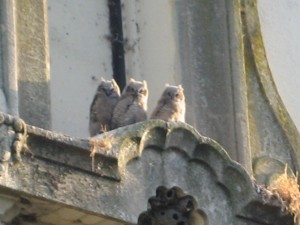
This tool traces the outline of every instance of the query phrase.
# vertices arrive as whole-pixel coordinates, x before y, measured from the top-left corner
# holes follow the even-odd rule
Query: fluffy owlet
[[[90,136],[94,136],[97,134],[102,133],[106,131],[111,130],[111,124],[112,112],[120,97],[120,90],[117,84],[114,79],[105,81],[107,80],[102,80],[98,87],[90,108],[89,128]]]
[[[185,101],[184,90],[181,85],[177,86],[171,86],[167,84],[166,85],[165,89],[161,97],[159,100],[157,105],[150,118],[153,119],[159,119],[167,121],[178,121],[185,122]]]
[[[131,124],[146,120],[147,118],[146,112],[147,110],[148,90],[146,81],[140,82],[135,80],[131,78],[129,84],[125,88],[123,92],[120,100],[114,109],[112,119],[112,129],[113,129]]]

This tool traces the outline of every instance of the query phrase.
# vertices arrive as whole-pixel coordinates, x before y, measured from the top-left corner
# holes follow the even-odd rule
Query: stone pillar
[[[28,123],[46,129],[50,129],[51,123],[50,92],[50,76],[49,59],[48,36],[47,5],[47,1],[23,0],[25,1],[15,1],[16,25],[17,43],[16,41],[17,53],[18,85],[19,99],[19,108],[20,116]]]
[[[16,58],[16,43],[15,20],[15,13],[14,0],[4,0],[0,2],[0,19],[1,23],[0,36],[0,57],[1,55],[0,64],[0,77],[1,91],[0,89],[1,97],[1,101],[0,106],[2,112],[6,112],[15,116],[18,116],[18,102],[17,81]]]
[[[20,116],[28,123],[43,128],[50,129],[51,122],[49,72],[49,67],[47,13],[47,1],[26,1],[4,0],[0,2],[0,18],[1,24],[0,49],[0,89],[0,111],[9,113],[15,116]]]

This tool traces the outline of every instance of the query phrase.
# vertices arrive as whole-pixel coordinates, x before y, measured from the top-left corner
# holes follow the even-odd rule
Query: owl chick
[[[166,85],[165,89],[161,97],[159,100],[157,105],[150,118],[153,119],[159,119],[167,121],[178,121],[185,122],[185,101],[184,90],[181,85],[177,86],[171,86],[167,84]]]
[[[123,92],[120,100],[114,109],[112,119],[112,129],[113,129],[131,124],[146,120],[147,118],[146,112],[147,110],[148,90],[146,81],[140,82],[135,80],[131,78],[129,84],[125,88]]]
[[[117,84],[114,79],[110,80],[102,80],[98,87],[90,108],[89,128],[90,136],[94,136],[97,134],[102,133],[106,131],[111,130],[111,124],[112,112],[120,97],[120,90]]]

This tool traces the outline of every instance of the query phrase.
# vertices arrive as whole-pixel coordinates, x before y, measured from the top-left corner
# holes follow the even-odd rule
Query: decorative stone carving
[[[13,117],[8,114],[0,113],[0,143],[1,147],[0,152],[0,175],[4,175],[7,173],[8,167],[10,163],[16,163],[21,161],[21,152],[24,150],[28,150],[27,143],[26,144],[27,136],[27,129],[26,125],[23,120]]]
[[[162,185],[171,187],[178,186],[185,190],[194,198],[176,195],[176,203],[184,208],[171,207],[171,200],[164,200],[174,189],[167,189],[165,195],[163,189],[159,189],[156,197],[150,199],[151,209],[155,209],[157,213],[162,209],[156,205],[166,204],[166,214],[172,217],[174,213],[186,223],[190,215],[202,224],[224,224],[246,225],[256,216],[251,213],[253,206],[259,205],[264,215],[271,216],[273,211],[266,212],[263,200],[255,191],[254,185],[248,174],[242,166],[231,159],[223,148],[213,140],[198,133],[194,128],[184,123],[170,123],[158,120],[151,120],[124,127],[96,136],[93,140],[71,137],[24,124],[19,120],[3,113],[2,133],[3,143],[7,143],[9,155],[7,163],[19,160],[17,146],[23,146],[21,152],[26,148],[25,141],[28,134],[27,143],[34,157],[22,156],[22,163],[10,170],[6,178],[0,177],[0,186],[46,200],[58,202],[65,202],[68,206],[130,223],[134,223],[155,188]],[[189,212],[196,207],[194,199],[199,203],[196,214]],[[259,224],[264,219],[254,218],[258,222],[253,224]],[[94,169],[93,171],[91,152],[94,158]],[[276,214],[280,221],[284,221],[281,216]]]
[[[150,197],[148,201],[149,205],[149,209],[147,211],[140,214],[138,220],[138,225],[198,225],[205,224],[205,217],[200,215],[200,210],[197,209],[197,203],[195,199],[190,195],[185,194],[181,188],[175,186],[169,189],[163,186],[159,186],[156,190],[156,196]]]

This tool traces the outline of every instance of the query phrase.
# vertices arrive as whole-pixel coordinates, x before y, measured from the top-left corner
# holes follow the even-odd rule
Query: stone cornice
[[[156,151],[163,152],[167,155],[175,153],[185,165],[195,165],[197,170],[202,173],[200,168],[205,167],[204,172],[211,176],[211,181],[231,199],[228,203],[236,212],[248,203],[254,192],[253,185],[246,171],[237,163],[231,160],[223,148],[217,143],[211,139],[200,135],[195,129],[184,123],[167,123],[157,120],[152,120],[121,128],[95,137],[91,139],[81,139],[64,135],[27,125],[21,120],[2,113],[4,119],[1,127],[2,131],[1,135],[3,142],[2,149],[11,153],[11,158],[2,160],[1,164],[5,169],[0,178],[0,186],[29,195],[63,203],[86,210],[99,213],[105,216],[111,216],[126,221],[135,221],[141,207],[126,209],[120,207],[113,209],[100,203],[108,200],[108,205],[127,204],[132,191],[139,182],[146,182],[144,187],[148,186],[147,182],[157,186],[162,183],[167,184],[176,181],[168,181],[164,177],[179,176],[178,185],[185,185],[188,192],[200,188],[186,181],[184,175],[180,176],[181,170],[176,172],[163,156],[153,159],[159,164],[153,173],[141,177],[137,169],[131,170],[137,166],[147,169],[151,163],[141,159],[149,160],[143,153]],[[14,157],[15,151],[12,147],[17,140],[18,132],[26,138],[26,143],[22,141],[23,146],[20,151],[20,157]],[[144,200],[132,199],[136,204],[143,206],[151,194],[144,190],[138,190],[144,192]],[[129,164],[131,172],[136,173],[137,177],[135,182],[131,182],[128,177],[128,168]],[[24,126],[16,130],[16,124],[21,123]],[[107,199],[108,195],[113,195],[116,197]],[[201,176],[188,179],[201,179]],[[103,145],[108,140],[109,144]],[[201,191],[196,194],[201,196]],[[122,212],[128,210],[127,214]],[[93,157],[90,156],[93,150]]]
[[[8,152],[10,157],[3,157],[1,161],[2,171],[0,179],[0,189],[5,191],[20,193],[49,201],[53,201],[83,210],[130,223],[135,223],[139,214],[145,209],[145,203],[159,185],[184,187],[185,192],[194,196],[199,205],[199,211],[203,220],[207,220],[214,224],[224,220],[226,225],[229,221],[246,220],[256,215],[251,215],[252,205],[262,204],[262,199],[255,190],[255,186],[247,173],[241,165],[231,159],[223,148],[216,141],[201,135],[192,127],[184,123],[168,123],[158,120],[151,120],[120,128],[89,139],[83,139],[71,137],[25,124],[22,120],[6,114],[1,114],[2,122],[1,127],[1,156]],[[19,146],[17,151],[15,146]],[[132,206],[127,205],[131,202]]]

